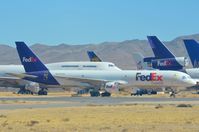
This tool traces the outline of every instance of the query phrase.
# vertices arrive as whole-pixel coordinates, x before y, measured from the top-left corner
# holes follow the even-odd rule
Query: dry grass
[[[17,100],[0,100],[0,105],[9,104],[20,104],[18,105],[25,104],[46,104],[50,102],[45,101],[39,102],[41,101],[31,101]],[[55,103],[57,103],[56,101]]]
[[[108,106],[90,106],[84,107],[62,108],[40,109],[11,110],[7,111],[1,109],[0,124],[0,131],[16,131],[25,132],[29,131],[42,132],[46,132],[84,131],[118,131],[122,132],[133,131],[151,132],[156,131],[162,131],[177,132],[175,131],[184,132],[190,132],[199,131],[199,106],[185,107],[178,107],[175,105],[141,105],[135,104],[137,105]]]
[[[180,97],[187,98],[198,98],[199,96],[199,94],[195,94],[191,93],[196,91],[194,91],[184,91],[179,93],[175,96],[178,98],[182,98]],[[34,97],[38,97],[38,95],[24,95],[18,94],[11,92],[0,92],[0,97],[31,97],[29,96]],[[70,97],[76,93],[74,92],[62,91],[64,92],[50,92],[49,91],[48,96],[54,97],[53,96],[57,97],[55,96],[60,96],[58,97],[63,96]],[[121,92],[117,93],[114,93],[110,96],[117,97],[129,97],[130,95],[130,93],[128,92]],[[143,95],[143,97],[153,97],[157,98],[162,97],[168,98],[169,96],[169,94],[160,94],[158,95]],[[88,94],[83,94],[85,95],[81,95],[84,96],[91,96]]]

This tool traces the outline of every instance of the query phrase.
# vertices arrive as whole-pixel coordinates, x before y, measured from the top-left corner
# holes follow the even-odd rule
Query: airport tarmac
[[[62,97],[64,96],[59,97],[39,96],[35,96],[31,97],[1,97],[0,100],[3,103],[0,103],[0,110],[4,110],[9,109],[7,110],[16,109],[25,109],[44,108],[49,108],[68,107],[78,107],[83,106],[112,105],[117,105],[136,104],[180,104],[184,103],[188,104],[199,105],[199,98],[170,98],[144,97]],[[36,102],[34,103],[16,103],[21,101],[28,102]],[[15,103],[4,103],[7,101],[12,101]]]

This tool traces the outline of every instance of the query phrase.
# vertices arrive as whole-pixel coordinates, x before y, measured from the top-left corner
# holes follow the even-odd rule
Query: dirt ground
[[[37,132],[55,132],[78,131],[92,132],[94,131],[113,132],[111,131],[126,132],[138,131],[145,132],[155,132],[153,131],[162,132],[199,132],[199,106],[193,105],[160,105],[144,104],[140,105],[136,104],[127,105],[109,106],[93,106],[95,105],[80,107],[63,108],[29,109],[7,110],[0,110],[0,131],[5,132],[9,131],[24,132],[30,131]]]

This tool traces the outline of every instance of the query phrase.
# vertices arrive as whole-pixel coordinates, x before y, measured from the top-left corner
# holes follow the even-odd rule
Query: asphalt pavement
[[[0,110],[13,109],[26,109],[43,108],[47,108],[66,107],[78,107],[85,106],[104,105],[112,105],[141,104],[175,104],[186,103],[190,104],[199,105],[199,98],[169,98],[163,97],[165,98],[153,97],[66,97],[62,96],[60,97],[40,96],[34,96],[32,97],[2,97],[1,96],[0,101],[4,103],[0,103]],[[6,101],[11,102],[15,102],[13,103],[5,103]],[[22,102],[24,101],[26,103],[16,103],[18,102]],[[30,101],[32,103],[27,103]]]

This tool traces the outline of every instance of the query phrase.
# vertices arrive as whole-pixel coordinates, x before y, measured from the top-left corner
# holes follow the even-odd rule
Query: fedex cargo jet
[[[184,67],[188,66],[189,62],[187,58],[185,57],[176,57],[161,41],[155,36],[147,36],[149,43],[155,56],[156,57],[150,57],[144,58],[144,62],[150,63],[152,68],[156,69],[165,70],[183,70]]]
[[[39,83],[44,84],[51,86],[59,86],[64,88],[72,85],[76,85],[77,87],[88,86],[95,88],[97,90],[101,89],[105,90],[105,92],[109,93],[117,91],[121,87],[127,88],[128,87],[144,87],[148,88],[155,87],[170,87],[174,88],[187,87],[191,86],[196,85],[196,81],[194,80],[188,75],[184,73],[176,71],[168,71],[146,70],[116,70],[112,71],[108,70],[103,70],[99,71],[95,70],[57,70],[52,70],[48,69],[32,51],[22,42],[16,42],[17,49],[21,62],[24,67],[25,73],[20,74],[12,73],[7,73],[25,80]],[[35,61],[26,61],[25,57],[26,59],[32,57]]]
[[[8,87],[19,88],[21,89],[17,92],[20,94],[24,94],[37,93],[43,93],[38,91],[40,91],[40,87],[44,87],[34,82],[28,81],[23,80],[6,74],[7,73],[24,73],[25,71],[22,65],[0,65],[0,86],[3,87]],[[67,70],[122,70],[113,64],[114,63],[108,62],[58,62],[56,63],[52,63],[46,64],[46,67],[49,69],[54,70],[52,69]],[[23,61],[31,62],[37,60],[32,60],[28,58],[27,60],[27,58]],[[47,94],[46,91],[45,93]]]
[[[25,80],[20,79],[10,75],[5,74],[8,73],[24,73],[25,71],[23,66],[21,65],[0,65],[0,86],[3,87],[7,87],[20,88],[19,92],[17,93],[24,94],[36,93],[43,94],[43,93],[47,94],[46,91],[44,93],[43,86],[45,89],[45,86],[40,85],[37,83]],[[61,62],[45,64],[46,67],[51,70],[55,69],[60,70],[122,70],[113,64],[114,63],[108,62],[94,62],[84,61],[80,61],[78,62]],[[38,61],[34,58],[30,57],[31,58],[23,58],[23,61],[28,62],[34,62]]]
[[[197,67],[197,66],[199,63],[199,56],[198,51],[199,53],[199,44],[194,40],[187,40],[189,39],[184,40],[185,46],[189,55],[191,61],[194,68],[186,68],[186,67],[188,64],[188,58],[184,57],[175,57],[171,51],[156,37],[154,36],[148,36],[149,42],[152,49],[154,53],[155,57],[147,57],[149,58],[153,58],[149,61],[147,61],[152,63],[152,65],[151,67],[155,69],[166,70],[164,69],[171,70],[176,70],[184,72],[191,76],[191,78],[196,79],[197,82],[199,79],[199,70]],[[143,65],[144,69],[147,69],[146,65],[144,65],[144,60],[141,59],[140,62],[142,62],[142,67]],[[146,57],[145,60],[147,59]],[[174,58],[171,58],[172,57]]]

